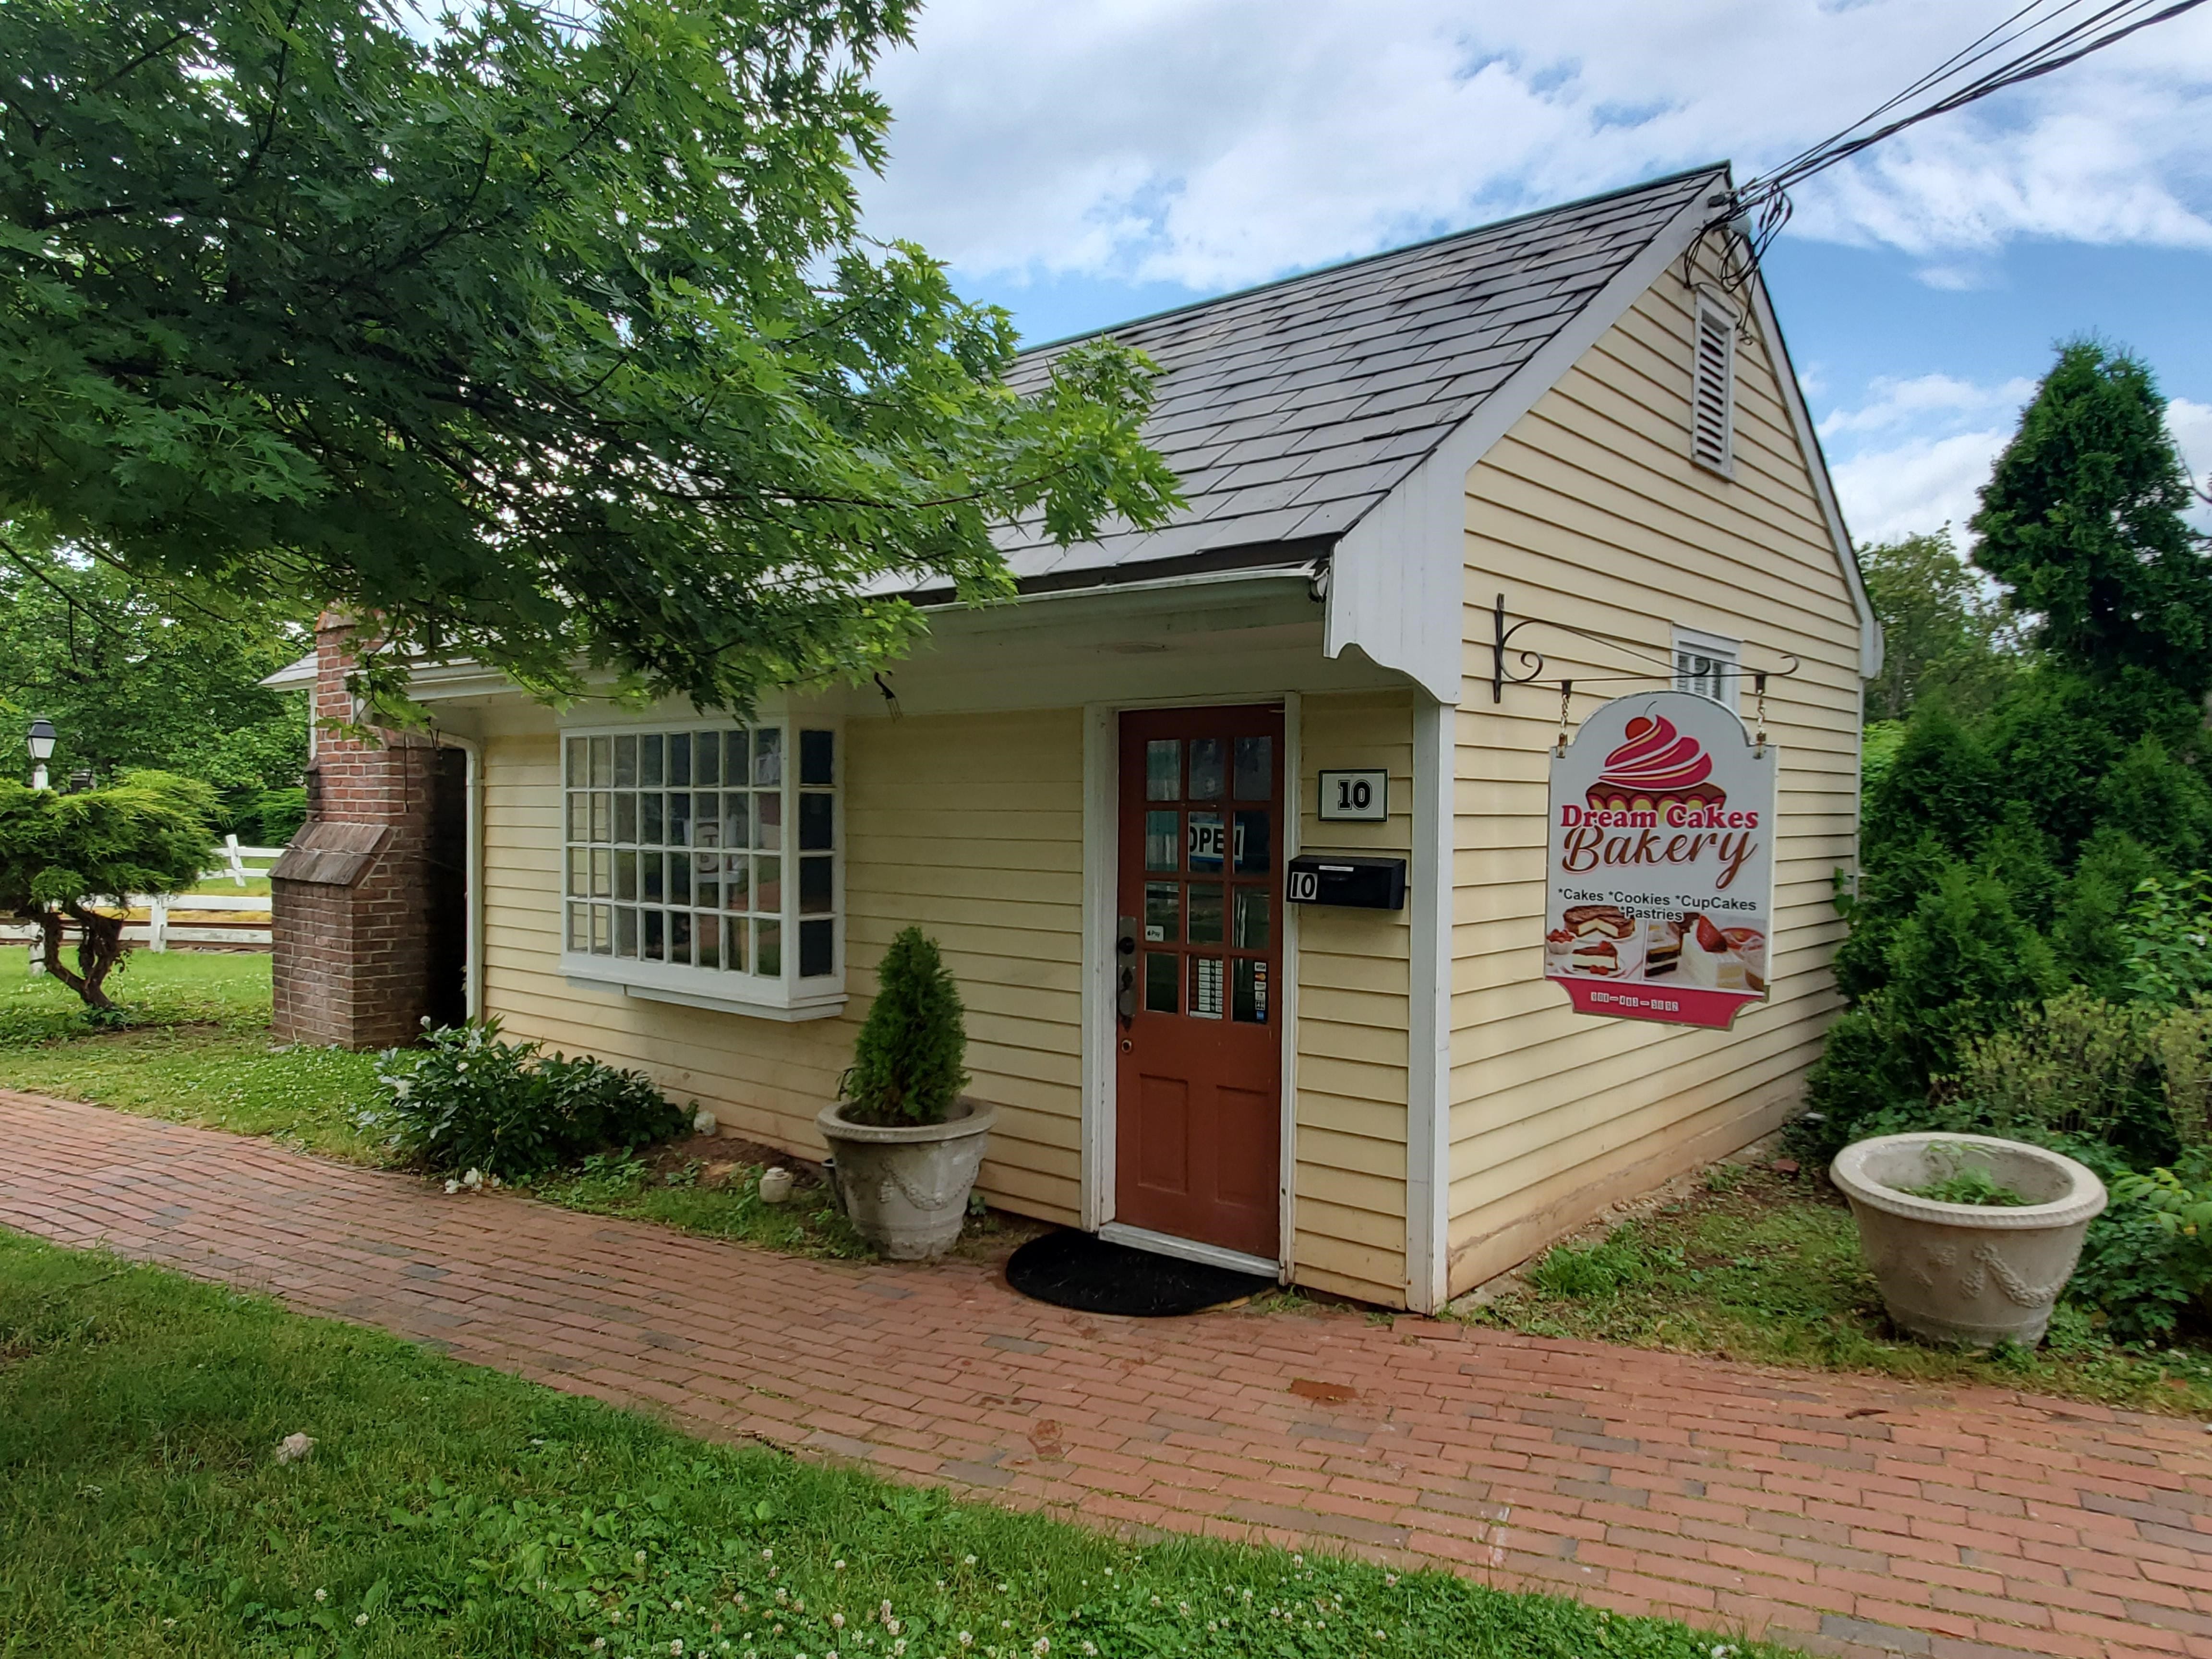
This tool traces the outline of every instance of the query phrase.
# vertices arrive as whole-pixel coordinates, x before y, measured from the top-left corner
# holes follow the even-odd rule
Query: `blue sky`
[[[869,228],[916,239],[951,264],[964,293],[1007,306],[1030,340],[1046,339],[1717,158],[1734,160],[1741,178],[1845,125],[2017,6],[2018,0],[1558,0],[1540,9],[1448,0],[1097,0],[1049,9],[1005,0],[938,0],[922,16],[916,48],[888,59],[876,75],[896,115],[892,166],[867,191]],[[1856,534],[1867,540],[1963,520],[2023,400],[2063,337],[2092,331],[2137,350],[2175,401],[2170,420],[2200,478],[2212,465],[2212,6],[2069,70],[1918,129],[1800,190],[1792,226],[1768,258],[1768,276]]]

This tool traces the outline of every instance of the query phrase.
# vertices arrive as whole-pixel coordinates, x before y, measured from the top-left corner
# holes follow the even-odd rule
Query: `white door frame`
[[[1281,1049],[1281,1100],[1278,1253],[1273,1261],[1132,1227],[1115,1221],[1117,1044],[1115,984],[1119,846],[1120,755],[1119,717],[1124,710],[1279,704],[1284,714],[1284,860],[1295,854],[1300,844],[1304,799],[1299,775],[1300,696],[1294,691],[1261,691],[1092,703],[1084,708],[1085,766],[1081,1184],[1083,1226],[1115,1242],[1290,1281],[1295,1265],[1297,984],[1297,908],[1280,902],[1281,883],[1276,889],[1281,921],[1282,980],[1277,1001]]]

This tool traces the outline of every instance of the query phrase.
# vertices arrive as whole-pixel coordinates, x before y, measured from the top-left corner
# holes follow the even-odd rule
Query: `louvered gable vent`
[[[1733,472],[1733,388],[1735,321],[1722,301],[1700,292],[1697,307],[1692,417],[1692,458],[1697,464],[1727,476]]]

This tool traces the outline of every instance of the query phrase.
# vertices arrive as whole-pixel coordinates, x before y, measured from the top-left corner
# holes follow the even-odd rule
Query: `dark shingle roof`
[[[1016,576],[1044,586],[1105,579],[1116,568],[1340,535],[1362,517],[1593,298],[1669,222],[1713,182],[1718,169],[1709,167],[1241,292],[1097,332],[1146,351],[1164,370],[1146,438],[1180,474],[1188,506],[1158,532],[1108,527],[1096,541],[1058,548],[1032,523],[1000,534]],[[1036,388],[1068,339],[1024,354],[1009,380],[1019,391]]]

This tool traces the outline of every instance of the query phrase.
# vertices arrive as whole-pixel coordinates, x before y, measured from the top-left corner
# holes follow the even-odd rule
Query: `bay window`
[[[738,726],[726,723],[564,732],[562,735],[563,830],[562,969],[569,977],[670,1000],[794,1019],[836,1012],[843,998],[839,735],[833,727],[792,721]]]

